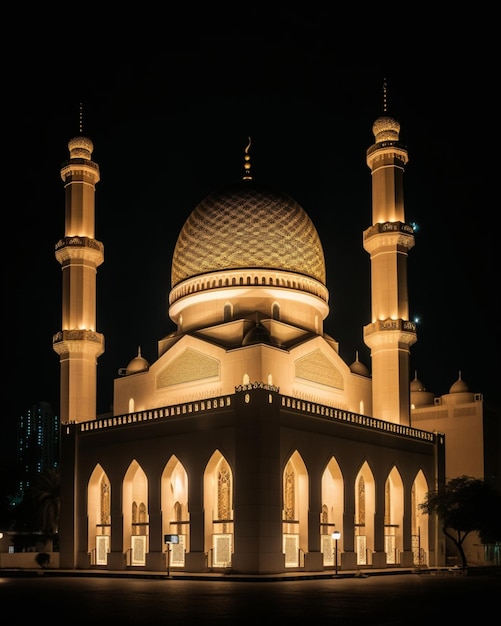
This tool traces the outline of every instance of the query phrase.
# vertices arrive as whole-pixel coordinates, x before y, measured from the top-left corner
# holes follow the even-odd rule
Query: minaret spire
[[[372,374],[373,417],[405,425],[410,425],[410,346],[416,342],[416,324],[410,321],[407,282],[407,262],[408,250],[414,246],[414,230],[405,221],[403,190],[403,176],[408,157],[407,149],[399,139],[400,123],[386,113],[373,123],[375,142],[367,151],[367,162],[372,174],[372,225],[363,233],[363,247],[371,256],[371,323],[364,327],[364,341],[371,350]],[[386,88],[385,81],[383,107],[387,109]]]
[[[97,268],[104,260],[104,245],[95,239],[95,186],[100,179],[99,166],[92,160],[93,142],[81,134],[68,141],[69,159],[62,164],[61,175],[65,188],[65,228],[64,237],[58,241],[55,247],[55,255],[62,268],[62,329],[53,338],[53,349],[60,357],[61,376],[60,381],[60,415],[62,423],[96,420],[97,396],[97,359],[104,351],[104,336],[96,331],[96,280]],[[80,107],[80,132],[82,129],[82,111]]]

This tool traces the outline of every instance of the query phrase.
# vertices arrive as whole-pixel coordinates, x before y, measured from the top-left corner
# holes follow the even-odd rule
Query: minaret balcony
[[[73,158],[63,162],[61,169],[61,178],[66,182],[68,178],[71,179],[75,179],[79,177],[89,178],[94,184],[100,181],[100,172],[99,167],[96,163],[89,159],[83,158]]]
[[[414,231],[413,227],[406,223],[398,221],[393,222],[387,221],[389,222],[377,223],[368,228],[364,232],[364,240],[375,235],[385,233],[404,233],[408,235],[414,235]]]
[[[417,342],[416,323],[408,320],[388,318],[384,320],[377,320],[369,324],[364,327],[364,339],[368,345],[372,346],[381,343],[393,342],[395,340],[411,345]]]
[[[55,255],[57,260],[61,263],[73,259],[83,259],[93,261],[98,266],[104,261],[104,246],[100,241],[84,236],[72,236],[60,239],[55,246]]]
[[[63,354],[69,351],[83,351],[92,353],[98,356],[104,352],[104,335],[95,331],[87,329],[72,329],[59,331],[54,335],[52,341],[54,350],[59,354]]]
[[[408,224],[398,221],[390,222],[376,223],[365,230],[363,234],[363,246],[366,251],[370,252],[383,246],[396,246],[408,250],[412,248],[415,244],[414,233],[414,229]]]

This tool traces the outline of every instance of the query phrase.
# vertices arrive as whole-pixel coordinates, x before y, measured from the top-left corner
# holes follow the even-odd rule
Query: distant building
[[[472,393],[459,371],[459,377],[451,386],[448,394],[438,396],[427,390],[416,374],[410,385],[411,409],[412,424],[418,428],[434,432],[444,432],[446,436],[446,480],[465,475],[485,480],[501,491],[501,452],[500,448],[501,430],[501,418],[499,410],[485,404],[482,393]],[[475,532],[467,536],[463,545],[469,563],[478,564],[490,555],[492,559],[500,561],[499,545],[495,550],[483,546]],[[456,549],[450,545],[448,551],[451,563],[455,559]]]
[[[49,402],[41,401],[35,404],[19,417],[17,424],[17,462],[20,473],[16,499],[21,501],[26,491],[30,486],[36,475],[49,468],[55,468],[59,465],[60,449],[60,421]]]

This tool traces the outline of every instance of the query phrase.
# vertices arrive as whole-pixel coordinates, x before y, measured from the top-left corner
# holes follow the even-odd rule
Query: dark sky
[[[83,132],[94,141],[93,157],[102,171],[96,194],[96,238],[105,244],[105,262],[98,270],[97,330],[105,335],[106,353],[98,359],[98,411],[109,409],[116,372],[135,356],[139,345],[148,361],[155,361],[157,341],[174,328],[167,315],[171,260],[177,235],[192,209],[215,186],[241,178],[247,137],[251,137],[252,176],[291,194],[313,219],[324,246],[331,312],[324,329],[340,343],[340,355],[350,364],[359,350],[361,360],[370,367],[369,352],[363,341],[362,327],[370,321],[370,262],[362,246],[362,233],[371,223],[371,180],[364,154],[373,141],[372,124],[383,111],[383,81],[387,79],[389,112],[401,122],[400,139],[408,146],[409,160],[404,178],[406,219],[419,225],[408,262],[411,318],[419,317],[418,342],[411,348],[411,366],[429,391],[446,394],[460,372],[472,391],[484,394],[485,401],[499,406],[499,260],[493,197],[494,178],[488,173],[494,128],[494,72],[481,50],[437,48],[434,58],[423,56],[418,63],[385,63],[385,54],[366,55],[337,47],[328,8],[317,14],[275,9],[264,16],[252,8],[245,17],[202,15],[195,20],[186,15],[135,39],[132,30],[86,31],[79,22],[50,39],[28,36],[19,43],[25,54],[12,59],[7,75],[4,157],[8,203],[4,203],[4,232],[7,236],[4,321],[7,368],[3,422],[9,426],[32,404],[44,399],[59,409],[59,360],[52,348],[52,335],[61,328],[61,268],[54,255],[54,245],[64,233],[64,194],[59,167],[68,157],[67,141],[79,132],[79,106],[83,104]],[[475,53],[478,67],[473,81],[464,69]],[[376,64],[358,64],[355,58],[377,58]],[[10,451],[10,434],[2,440]],[[391,58],[400,56],[393,48]]]

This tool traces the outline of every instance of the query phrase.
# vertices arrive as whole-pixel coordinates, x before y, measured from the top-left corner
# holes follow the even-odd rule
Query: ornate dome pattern
[[[315,227],[304,209],[288,195],[249,181],[243,181],[210,194],[194,209],[186,221],[180,233],[174,250],[171,273],[172,287],[189,278],[210,272],[250,268],[288,271],[312,277],[325,285],[325,263],[322,245]]]

